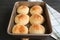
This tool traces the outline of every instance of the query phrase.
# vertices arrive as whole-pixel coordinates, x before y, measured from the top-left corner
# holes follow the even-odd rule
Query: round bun
[[[44,26],[37,24],[32,24],[32,26],[30,26],[29,31],[30,34],[44,34],[45,33],[45,29]]]
[[[16,16],[15,19],[15,23],[22,25],[26,25],[29,21],[29,16],[25,14],[20,14]]]
[[[29,10],[30,9],[26,6],[22,5],[17,8],[17,13],[22,14],[28,14]]]
[[[37,5],[33,6],[30,10],[30,13],[33,14],[42,14],[43,10],[41,6]]]
[[[44,21],[44,17],[41,15],[35,14],[31,16],[30,19],[30,23],[33,24],[42,24]]]
[[[15,25],[14,26],[12,30],[12,33],[17,34],[28,34],[28,28],[26,26],[17,24]]]

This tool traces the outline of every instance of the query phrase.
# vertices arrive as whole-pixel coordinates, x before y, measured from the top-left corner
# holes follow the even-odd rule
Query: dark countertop
[[[59,12],[60,12],[60,0],[44,0],[47,4],[48,2],[48,4]]]
[[[6,31],[8,26],[9,21],[13,7],[14,3],[17,1],[22,1],[20,0],[0,0],[0,40],[20,40],[8,35]],[[60,5],[59,4],[60,0],[45,0],[47,3],[58,11],[60,12]],[[44,39],[35,39],[38,40],[56,40],[51,37],[48,37]],[[26,1],[27,0],[25,0],[25,1]]]

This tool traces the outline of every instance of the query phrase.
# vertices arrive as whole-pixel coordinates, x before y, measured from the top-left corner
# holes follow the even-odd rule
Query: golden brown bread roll
[[[29,16],[25,14],[20,14],[16,16],[15,19],[15,23],[22,25],[26,25],[29,21]]]
[[[32,26],[30,26],[29,31],[30,34],[44,34],[45,33],[45,29],[44,26],[43,26],[39,24],[32,24]]]
[[[14,26],[12,30],[12,33],[17,34],[28,34],[28,28],[26,26],[17,24],[15,25]]]
[[[30,9],[26,6],[22,5],[17,8],[17,13],[22,14],[28,14],[29,10]]]
[[[42,14],[43,10],[41,6],[37,5],[33,6],[30,10],[30,13],[33,14]]]
[[[34,14],[30,17],[30,23],[33,24],[42,24],[44,21],[44,17],[42,15]]]

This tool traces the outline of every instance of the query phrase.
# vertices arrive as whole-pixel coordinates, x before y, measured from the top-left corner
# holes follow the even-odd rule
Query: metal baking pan
[[[51,35],[52,31],[52,27],[50,21],[51,23],[49,15],[46,5],[46,3],[44,2],[31,2],[23,1],[19,1],[15,3],[11,16],[9,24],[7,29],[7,33],[12,36],[17,37],[47,37]],[[17,14],[16,10],[18,6],[19,7],[21,5],[25,5],[29,7],[30,8],[34,5],[40,5],[43,9],[43,15],[42,13],[43,17],[44,15],[45,21],[42,25],[44,25],[44,26],[46,30],[45,34],[40,35],[38,34],[21,34],[17,35],[19,34],[14,34],[11,32],[13,27],[15,23],[14,21],[15,17]]]

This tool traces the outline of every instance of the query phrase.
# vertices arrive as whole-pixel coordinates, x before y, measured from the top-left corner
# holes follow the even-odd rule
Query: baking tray
[[[47,37],[51,35],[52,31],[52,27],[50,21],[51,23],[49,15],[46,5],[46,3],[44,2],[31,2],[23,1],[19,1],[17,2],[16,2],[13,8],[10,20],[7,30],[7,33],[12,36],[17,37]],[[14,34],[11,32],[13,27],[15,23],[15,21],[14,23],[15,17],[17,14],[16,10],[20,5],[24,5],[29,6],[30,9],[33,5],[40,5],[43,9],[43,15],[42,13],[43,17],[44,15],[45,21],[42,25],[44,25],[44,26],[46,30],[45,34],[40,34],[42,35],[38,34]]]

